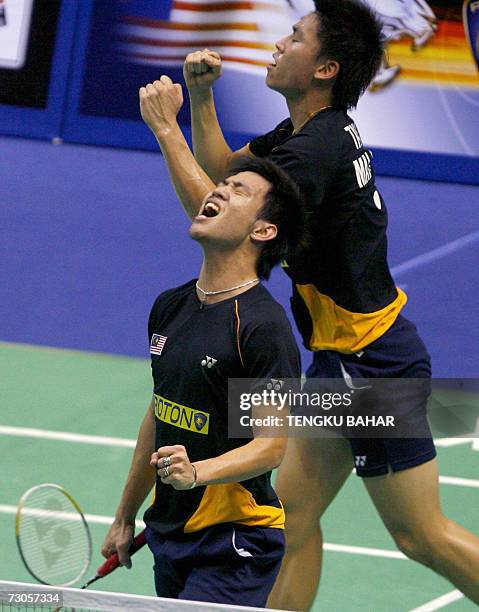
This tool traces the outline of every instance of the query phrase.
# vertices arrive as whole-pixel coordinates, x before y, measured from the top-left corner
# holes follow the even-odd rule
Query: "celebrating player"
[[[285,438],[228,439],[228,378],[268,379],[300,378],[299,352],[285,312],[260,283],[275,265],[303,240],[302,204],[294,184],[271,161],[246,159],[237,163],[229,176],[204,197],[189,233],[203,247],[204,259],[199,278],[161,294],[155,302],[149,320],[154,395],[141,427],[130,473],[114,521],[101,550],[107,558],[117,550],[122,564],[130,566],[128,551],[134,532],[136,514],[156,480],[154,503],[146,512],[147,540],[155,558],[155,583],[158,596],[264,607],[284,554],[284,511],[270,483],[270,471],[280,463],[286,447]],[[142,108],[146,116],[148,103],[142,98]],[[196,163],[191,153],[190,167]]]
[[[371,153],[364,147],[356,125],[347,114],[373,80],[384,55],[380,23],[366,5],[358,0],[315,0],[316,10],[295,23],[291,34],[278,42],[266,79],[267,86],[284,95],[291,116],[273,130],[233,153],[224,139],[215,110],[212,85],[221,75],[221,57],[212,50],[198,51],[188,56],[183,70],[190,95],[195,155],[204,171],[185,165],[184,148],[171,107],[178,98],[178,87],[164,77],[144,91],[144,118],[159,140],[183,204],[190,216],[196,215],[195,194],[204,194],[213,179],[218,179],[236,156],[249,155],[273,160],[299,184],[305,198],[315,239],[306,259],[290,258],[288,271],[294,282],[293,311],[307,347],[314,351],[313,362],[307,373],[308,378],[345,378],[345,383],[355,377],[430,378],[430,359],[414,325],[400,314],[407,296],[395,286],[387,264],[386,205],[376,186]],[[468,597],[479,602],[479,538],[444,516],[439,503],[437,455],[430,435],[416,439],[290,439],[277,484],[287,515],[287,554],[271,599],[271,606],[306,610],[313,601],[319,581],[322,555],[322,536],[318,521],[351,473],[354,464],[385,525],[401,551],[449,579]],[[398,413],[411,411],[412,426],[428,433],[425,392],[417,406],[395,406]]]

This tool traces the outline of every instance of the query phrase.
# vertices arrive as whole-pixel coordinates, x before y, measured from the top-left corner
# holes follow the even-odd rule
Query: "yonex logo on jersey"
[[[211,368],[217,363],[217,359],[208,356],[204,356],[206,357],[201,361],[201,365],[204,367]]]
[[[154,396],[155,414],[156,418],[161,421],[169,424],[195,433],[208,434],[209,430],[209,414],[189,407],[178,404],[156,394]]]
[[[270,381],[266,386],[267,390],[269,390],[280,391],[284,385],[284,381],[275,379],[270,379]]]
[[[366,464],[367,456],[355,456],[355,463],[356,467],[364,467]]]
[[[153,334],[151,339],[150,348],[150,354],[161,355],[165,344],[167,340],[167,337],[159,334]]]

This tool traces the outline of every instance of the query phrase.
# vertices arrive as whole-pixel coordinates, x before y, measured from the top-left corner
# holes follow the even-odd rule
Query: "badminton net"
[[[63,612],[113,612],[133,610],[137,612],[215,612],[219,611],[232,612],[242,612],[263,611],[265,609],[238,606],[224,605],[202,602],[192,602],[161,598],[126,594],[48,586],[26,583],[6,581],[0,581],[0,612],[17,612],[21,611],[30,612],[34,611],[44,612],[57,610]]]

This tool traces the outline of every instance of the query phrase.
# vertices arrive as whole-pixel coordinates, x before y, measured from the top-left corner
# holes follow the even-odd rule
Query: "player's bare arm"
[[[121,565],[131,568],[131,562],[128,552],[134,538],[136,514],[154,485],[156,480],[156,470],[150,466],[150,457],[155,447],[155,419],[153,409],[153,403],[151,403],[141,425],[135,450],[130,470],[120,503],[116,512],[114,521],[105,539],[101,549],[102,555],[107,558],[117,551]]]
[[[189,489],[198,486],[239,482],[255,477],[278,467],[282,460],[286,449],[287,438],[272,437],[274,438],[257,438],[243,446],[234,449],[216,457],[191,463],[185,447],[179,445],[162,447],[152,454],[150,465],[157,469],[163,483],[168,484],[179,490]]]
[[[141,116],[156,137],[166,161],[176,192],[188,215],[192,219],[197,215],[204,196],[216,186],[196,161],[180,128],[177,121],[177,116],[183,104],[183,97],[181,85],[173,83],[169,76],[163,75],[160,79],[141,88],[139,92]]]
[[[220,78],[222,71],[222,64],[220,55],[214,51],[205,49],[189,54],[185,59],[183,71],[190,97],[192,133],[195,157],[201,166],[213,180],[217,182],[223,178],[228,167],[235,158],[250,154],[247,146],[233,152],[227,143],[222,132],[217,116],[212,88],[215,81]]]

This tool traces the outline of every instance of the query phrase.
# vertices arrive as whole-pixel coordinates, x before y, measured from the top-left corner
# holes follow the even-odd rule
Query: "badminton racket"
[[[87,571],[92,557],[92,544],[90,532],[82,511],[75,499],[62,487],[56,484],[46,483],[29,488],[22,496],[18,505],[15,524],[18,549],[26,569],[39,582],[47,585],[70,586],[81,580]]]
[[[58,484],[45,483],[31,488],[24,493],[19,501],[16,518],[16,539],[20,555],[27,570],[40,583],[59,586],[70,586],[78,582],[85,576],[92,558],[92,542],[89,528],[83,512],[74,497]],[[80,588],[84,589],[94,582],[108,575],[120,565],[118,555],[114,552],[98,569],[95,575]],[[144,530],[135,537],[129,550],[131,556],[146,544],[146,535]]]

